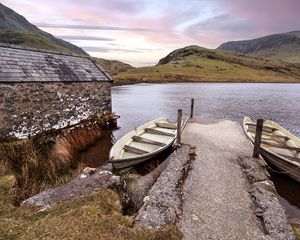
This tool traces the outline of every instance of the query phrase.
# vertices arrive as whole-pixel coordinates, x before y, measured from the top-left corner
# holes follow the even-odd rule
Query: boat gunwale
[[[263,150],[277,158],[284,159],[284,161],[285,161],[293,165],[297,168],[299,168],[300,166],[300,162],[295,161],[288,159],[283,156],[282,156],[271,150],[270,149],[263,146],[260,147],[263,149]],[[247,137],[250,141],[252,145],[254,144],[254,140],[252,136],[250,136],[250,135],[246,129],[246,121],[249,120],[252,122],[253,122],[251,118],[249,117],[245,117],[243,121],[243,129]],[[277,131],[281,132],[282,135],[281,129],[283,129],[286,131],[288,131],[284,129],[284,128],[274,122],[270,120],[266,120],[270,123],[275,125],[278,129]],[[293,141],[293,139],[297,139],[298,138],[291,133],[288,134],[294,138],[289,138],[291,139],[286,141]]]
[[[114,163],[122,162],[126,161],[140,159],[144,159],[142,158],[148,159],[157,154],[168,148],[173,144],[176,139],[176,131],[174,137],[169,137],[171,138],[169,143],[166,143],[166,145],[161,147],[159,147],[155,150],[146,154],[141,155],[137,156],[130,157],[124,158],[119,158],[113,159],[113,155],[111,153],[114,149],[113,150],[114,146],[112,148],[110,152],[109,162],[113,164]],[[134,135],[132,136],[139,136],[146,132],[144,130],[146,128],[145,125],[152,124],[153,124],[153,127],[156,127],[156,122],[164,121],[170,123],[168,119],[165,117],[160,117],[158,118],[148,122],[129,132],[122,137],[118,140],[120,142],[127,139],[129,134],[136,133],[138,134]],[[139,133],[137,133],[140,128],[142,131]],[[155,134],[153,135],[157,135],[159,134]],[[121,152],[123,150],[122,148]]]

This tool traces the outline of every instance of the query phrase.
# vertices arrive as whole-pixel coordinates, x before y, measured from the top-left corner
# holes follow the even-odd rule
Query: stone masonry
[[[10,47],[0,47],[0,138],[14,137],[21,138],[36,134],[46,130],[57,129],[76,124],[83,120],[95,115],[101,115],[111,112],[111,85],[112,81],[108,74],[89,57],[70,55],[70,56],[48,52],[42,52],[35,50],[21,49]]]

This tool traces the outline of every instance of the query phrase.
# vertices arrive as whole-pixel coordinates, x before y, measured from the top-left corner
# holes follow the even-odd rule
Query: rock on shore
[[[23,205],[31,205],[36,206],[42,209],[50,208],[54,204],[60,202],[88,195],[99,190],[107,188],[115,189],[119,192],[125,194],[120,194],[122,200],[126,201],[126,196],[124,188],[124,183],[119,176],[113,175],[110,171],[106,171],[98,170],[94,168],[86,168],[83,173],[73,180],[65,185],[47,190],[27,199],[20,204]]]
[[[182,213],[181,202],[182,204],[181,195],[181,190],[180,186],[185,177],[189,167],[189,164],[191,160],[189,156],[190,152],[190,147],[186,145],[179,149],[174,151],[171,157],[170,163],[166,169],[161,175],[151,189],[149,193],[145,198],[143,207],[139,211],[134,224],[150,229],[158,229],[163,227],[168,224],[175,224],[179,217]]]

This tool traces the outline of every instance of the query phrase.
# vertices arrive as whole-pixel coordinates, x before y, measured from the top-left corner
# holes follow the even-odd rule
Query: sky
[[[160,59],[175,49],[190,45],[197,45],[208,48],[217,48],[222,42],[237,40],[251,39],[270,34],[300,30],[300,0],[0,0],[5,5],[11,8],[45,31],[79,46],[92,56],[123,61],[134,66],[147,66],[156,64]]]

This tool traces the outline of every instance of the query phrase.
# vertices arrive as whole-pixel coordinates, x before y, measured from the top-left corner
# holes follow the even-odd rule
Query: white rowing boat
[[[269,164],[278,169],[282,172],[288,175],[300,183],[300,139],[282,127],[278,124],[270,120],[265,120],[263,126],[262,138],[261,145],[261,155]],[[244,117],[243,127],[244,131],[252,143],[254,143],[256,127],[256,124],[248,117]]]
[[[172,145],[176,138],[177,130],[177,124],[170,123],[165,117],[161,117],[145,124],[128,133],[119,140],[114,144],[110,151],[110,161],[115,169],[119,169],[128,167],[136,165],[148,160],[158,155],[167,149]]]

